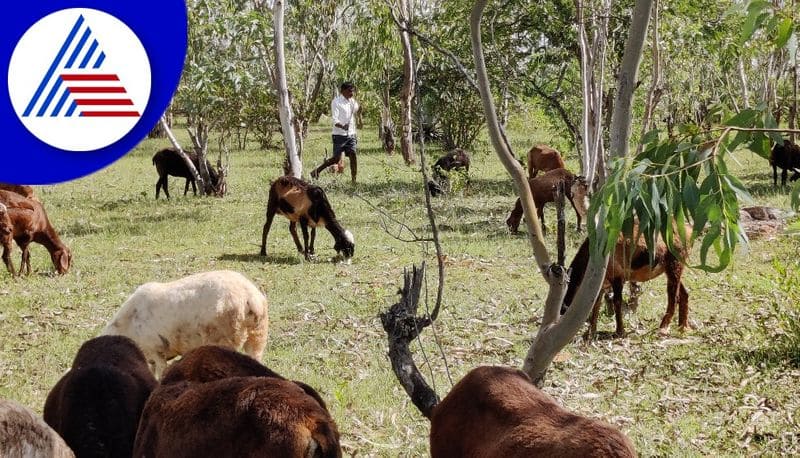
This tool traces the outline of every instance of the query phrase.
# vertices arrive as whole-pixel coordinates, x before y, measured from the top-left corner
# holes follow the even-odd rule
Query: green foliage
[[[785,263],[775,260],[773,264],[776,273],[773,278],[779,289],[772,303],[772,314],[777,324],[777,329],[770,329],[770,345],[777,347],[781,354],[786,355],[791,359],[792,364],[800,367],[800,261],[795,260]]]
[[[795,31],[791,10],[792,6],[781,7],[768,1],[762,0],[754,0],[747,4],[746,13],[746,19],[740,33],[739,44],[744,45],[760,29],[766,34],[770,42],[777,48],[781,48],[785,46]]]
[[[747,237],[739,221],[739,200],[747,202],[752,200],[744,184],[728,170],[727,159],[739,145],[746,145],[748,149],[762,155],[767,155],[772,141],[768,133],[745,129],[774,128],[772,114],[762,106],[759,110],[745,110],[727,120],[726,124],[707,133],[685,125],[682,136],[661,138],[658,131],[649,132],[644,138],[645,147],[641,153],[633,158],[615,161],[606,183],[592,199],[590,214],[597,218],[597,225],[589,225],[592,251],[596,255],[604,255],[612,251],[620,234],[633,239],[634,222],[638,219],[639,233],[644,239],[652,256],[655,243],[659,236],[673,252],[678,253],[673,241],[678,240],[682,246],[688,246],[695,240],[700,241],[698,268],[717,273],[730,265],[736,246],[742,242],[747,243]],[[687,224],[692,228],[688,231],[683,230]],[[715,259],[708,257],[713,252]]]

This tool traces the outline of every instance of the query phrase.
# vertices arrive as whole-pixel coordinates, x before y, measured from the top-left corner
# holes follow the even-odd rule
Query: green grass
[[[250,149],[232,154],[228,196],[222,199],[182,197],[182,180],[171,179],[173,199],[154,201],[156,174],[149,157],[167,142],[149,140],[107,169],[77,181],[37,189],[53,222],[75,255],[71,273],[56,278],[46,250],[35,244],[31,253],[35,274],[15,281],[3,272],[0,287],[0,397],[12,398],[40,412],[48,392],[70,364],[79,344],[96,335],[135,287],[147,281],[165,281],[200,271],[228,268],[243,272],[265,291],[270,299],[271,337],[263,362],[278,372],[318,388],[338,422],[346,454],[362,456],[422,456],[427,454],[428,423],[412,406],[389,369],[386,339],[376,315],[395,301],[403,269],[424,259],[434,266],[433,247],[400,241],[382,229],[380,215],[365,200],[383,209],[424,237],[428,235],[419,171],[403,166],[400,155],[388,156],[381,152],[372,127],[361,132],[358,185],[351,186],[348,175],[323,174],[321,181],[342,223],[355,234],[357,247],[352,266],[331,263],[333,241],[325,230],[317,236],[317,262],[305,262],[295,251],[285,221],[277,217],[268,241],[269,258],[257,257],[269,182],[279,173],[282,152]],[[630,335],[624,339],[602,339],[586,347],[578,339],[563,352],[548,374],[545,389],[571,410],[605,419],[624,429],[643,456],[723,456],[800,454],[799,369],[784,352],[772,351],[769,329],[776,318],[771,304],[787,300],[777,291],[772,259],[789,260],[800,257],[797,240],[782,235],[775,240],[754,240],[748,253],[739,253],[732,267],[719,275],[690,270],[685,275],[696,332],[659,339],[655,331],[666,305],[664,278],[645,284],[639,312],[625,318]],[[458,195],[434,200],[447,262],[445,305],[435,330],[454,380],[479,364],[519,365],[539,320],[546,291],[524,235],[509,236],[503,222],[514,200],[509,179],[484,140],[474,155],[471,186]],[[739,153],[736,167],[759,203],[787,208],[787,193],[773,191],[767,162],[749,153]],[[431,328],[421,338],[440,396],[450,388]],[[304,160],[306,171],[320,163],[330,140],[327,128],[313,127]],[[528,126],[516,122],[510,139],[519,155],[535,142],[553,140],[547,135],[527,136]],[[574,215],[568,209],[568,257],[577,249],[581,236],[574,233]],[[612,331],[613,319],[602,316],[599,331]],[[548,208],[548,226],[554,227],[554,211]],[[550,231],[547,245],[554,247],[554,231]],[[397,234],[398,226],[387,221],[391,233]],[[574,154],[567,164],[577,170]],[[417,361],[425,362],[417,346]]]

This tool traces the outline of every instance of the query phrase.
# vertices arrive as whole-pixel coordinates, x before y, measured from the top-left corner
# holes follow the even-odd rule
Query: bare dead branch
[[[425,270],[424,261],[419,268],[413,266],[411,272],[404,270],[404,286],[399,292],[401,299],[386,312],[380,314],[381,323],[388,336],[389,350],[389,356],[394,373],[414,404],[426,418],[430,419],[433,407],[438,403],[439,399],[435,392],[424,379],[414,361],[410,348],[410,342],[419,336],[420,331],[431,324],[430,317],[416,317]]]

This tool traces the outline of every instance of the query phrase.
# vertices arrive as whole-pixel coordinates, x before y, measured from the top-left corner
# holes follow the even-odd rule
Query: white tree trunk
[[[413,148],[412,115],[412,100],[414,92],[415,83],[414,60],[412,52],[410,35],[407,31],[401,30],[400,35],[403,52],[403,72],[404,76],[401,94],[401,124],[402,128],[401,139],[401,152],[406,163],[410,165],[415,163]],[[403,24],[407,24],[411,16],[411,0],[400,0],[400,7]]]
[[[583,140],[581,154],[581,171],[589,183],[594,183],[599,174],[603,178],[605,169],[603,134],[603,92],[608,30],[608,15],[610,14],[611,0],[600,0],[594,17],[592,37],[590,41],[587,30],[586,5],[582,0],[576,0],[576,21],[578,29],[578,40],[581,57],[581,75],[583,102],[581,129],[581,136]]]
[[[609,130],[610,140],[610,152],[613,157],[628,157],[632,120],[631,111],[637,78],[653,3],[653,0],[636,0],[633,12],[632,21],[625,47],[619,73],[617,77],[617,91],[611,123]]]
[[[285,148],[292,175],[297,178],[302,178],[302,166],[297,149],[292,110],[289,100],[284,49],[284,35],[283,31],[284,21],[284,0],[275,0],[273,7],[274,31],[275,69],[275,87],[278,97],[278,106]]]
[[[162,128],[175,149],[184,161],[190,171],[202,193],[204,193],[205,188],[203,180],[190,158],[186,155],[168,124],[165,115],[162,115],[159,121]]]

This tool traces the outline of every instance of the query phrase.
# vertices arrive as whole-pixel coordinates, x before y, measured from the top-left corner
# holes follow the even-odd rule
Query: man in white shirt
[[[333,125],[332,133],[333,147],[333,156],[311,172],[311,177],[317,179],[321,171],[330,166],[339,163],[343,153],[350,159],[351,179],[354,184],[356,180],[357,169],[356,146],[357,142],[356,135],[355,115],[360,107],[353,97],[355,86],[350,82],[343,82],[340,88],[340,95],[334,98],[331,104],[331,114]]]

